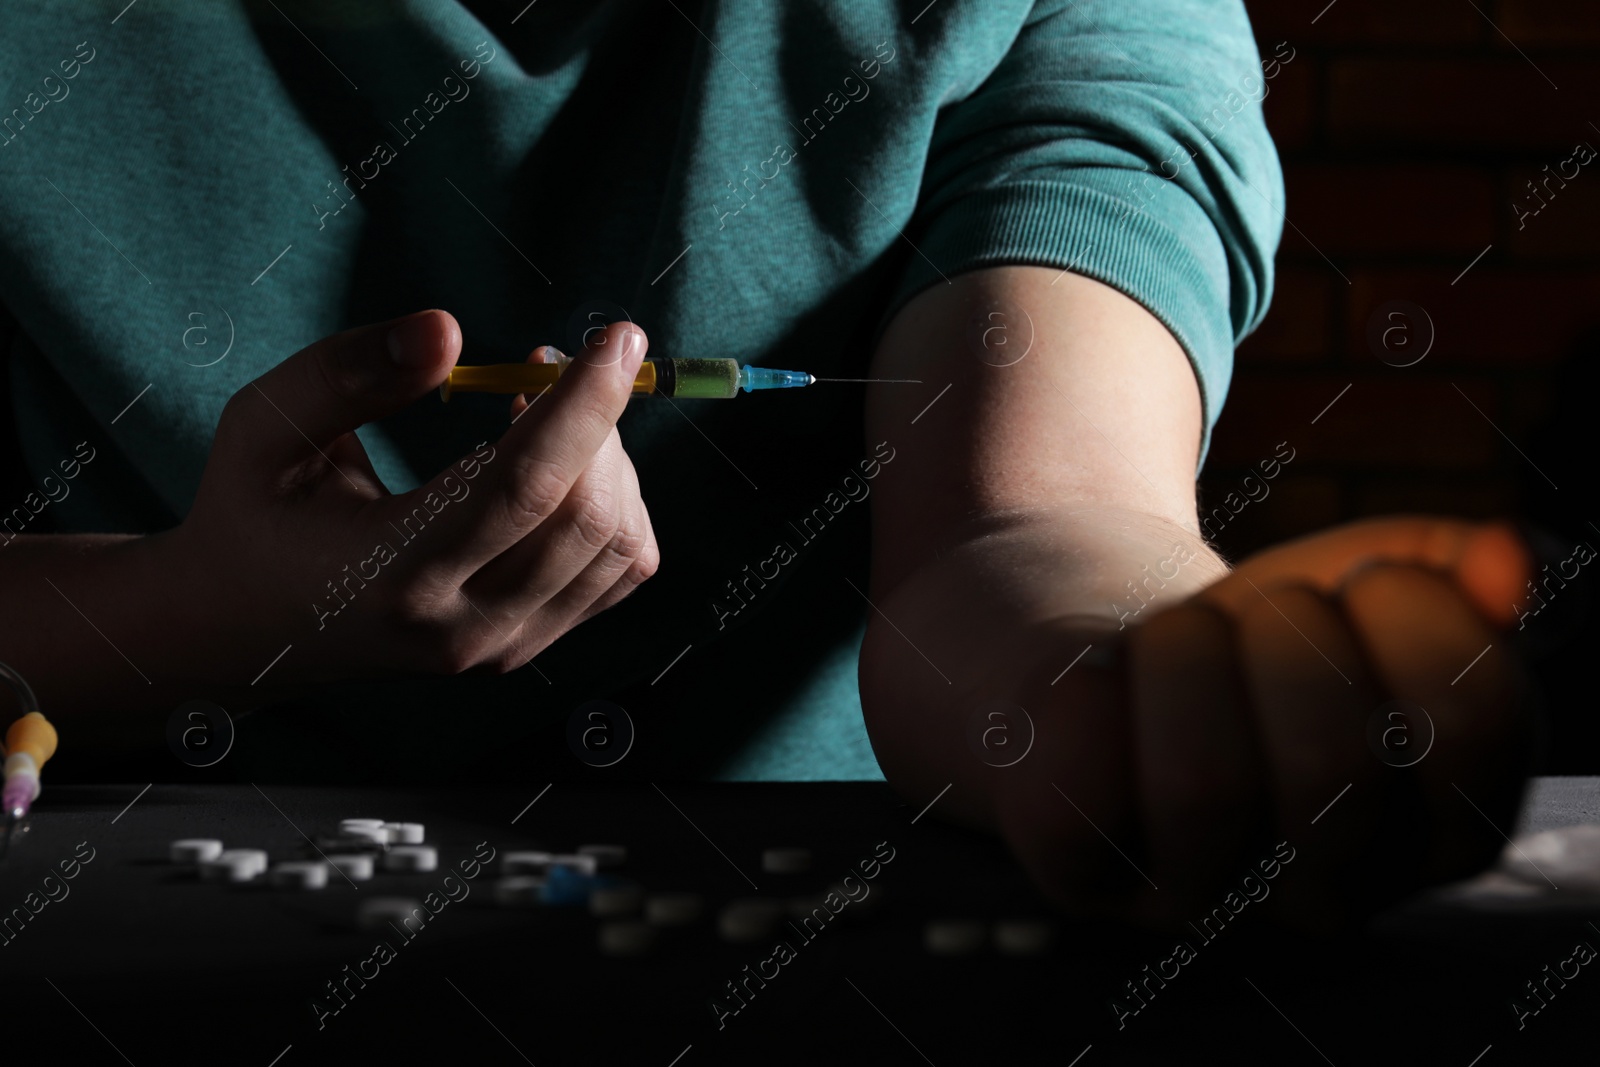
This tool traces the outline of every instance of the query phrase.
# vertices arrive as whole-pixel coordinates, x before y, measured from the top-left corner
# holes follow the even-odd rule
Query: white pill
[[[434,847],[421,845],[398,845],[391,848],[383,857],[383,868],[388,871],[417,872],[434,871],[437,866],[437,852]]]
[[[370,880],[373,876],[375,867],[374,858],[371,854],[361,854],[339,854],[327,856],[327,861],[334,871],[353,882]]]
[[[319,890],[327,886],[329,870],[327,864],[319,861],[290,861],[274,865],[269,872],[269,882],[276,887],[306,890]]]
[[[577,853],[581,855],[593,857],[598,865],[605,868],[619,866],[626,862],[627,853],[625,846],[611,844],[586,844],[578,846]]]
[[[218,858],[224,860],[228,859],[247,861],[254,865],[256,873],[262,873],[266,871],[269,861],[267,851],[258,849],[234,849],[222,851]]]
[[[935,921],[927,924],[924,931],[924,946],[927,952],[937,955],[963,955],[978,951],[984,944],[986,931],[982,923],[961,921]]]
[[[380,825],[375,827],[369,826],[341,826],[341,834],[347,838],[363,840],[385,846],[395,839],[394,833],[386,826]]]
[[[222,850],[213,860],[203,862],[198,866],[203,879],[237,882],[249,881],[267,869],[267,855],[264,851],[247,849]]]
[[[647,951],[654,939],[655,931],[648,923],[631,920],[609,920],[600,925],[598,933],[598,944],[601,951],[607,955],[620,956],[636,955]]]
[[[552,853],[540,851],[509,851],[501,855],[501,870],[506,875],[543,873],[552,861]]]
[[[173,863],[184,864],[196,864],[217,858],[223,852],[223,842],[215,839],[182,839],[171,842],[169,846],[169,858]]]
[[[225,860],[219,857],[212,860],[201,862],[198,866],[200,876],[203,880],[212,881],[247,882],[253,879],[259,873],[252,862],[247,861]]]
[[[809,869],[812,857],[810,850],[804,848],[787,847],[766,849],[762,855],[762,868],[766,873],[788,874],[801,873]]]
[[[594,888],[589,895],[589,906],[592,914],[603,917],[635,914],[642,906],[644,899],[643,889],[639,885],[630,883],[625,885]]]
[[[364,930],[376,930],[388,928],[392,924],[399,924],[409,919],[425,922],[428,915],[419,901],[410,898],[380,897],[363,901],[357,906],[356,917],[358,926]]]
[[[537,905],[540,901],[540,891],[544,884],[544,879],[531,876],[515,876],[497,879],[493,885],[492,895],[497,905],[509,907]]]
[[[1054,935],[1054,927],[1048,921],[1016,920],[997,922],[994,927],[993,938],[996,949],[1003,954],[1015,956],[1038,955],[1048,950]]]
[[[658,925],[684,925],[692,922],[699,916],[702,906],[702,900],[699,895],[690,893],[654,894],[645,900],[645,916],[648,922]]]
[[[1512,875],[1546,888],[1552,883],[1561,889],[1591,892],[1600,891],[1600,825],[1582,824],[1517,837],[1502,853],[1501,867]]]
[[[755,898],[733,900],[724,907],[719,915],[718,928],[720,936],[725,940],[734,943],[747,943],[760,940],[768,936],[776,925],[782,913],[782,906],[778,902]]]
[[[542,874],[552,866],[566,866],[579,873],[593,876],[599,865],[595,856],[580,854],[562,854],[534,851],[507,852],[502,858],[502,871],[507,874]]]
[[[425,841],[425,828],[423,824],[417,823],[396,823],[392,822],[384,824],[384,829],[389,831],[393,842],[410,845],[421,844]]]
[[[386,824],[386,820],[371,818],[345,818],[340,821],[341,829],[361,828],[374,829],[383,828]]]

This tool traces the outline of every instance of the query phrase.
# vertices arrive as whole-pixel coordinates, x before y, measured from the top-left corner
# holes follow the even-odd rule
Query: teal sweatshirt
[[[587,324],[624,314],[647,329],[654,354],[724,357],[838,377],[862,377],[881,326],[915,292],[962,272],[1003,263],[1067,268],[1125,291],[1168,326],[1194,364],[1210,433],[1228,388],[1234,344],[1263,317],[1282,218],[1282,179],[1259,105],[1293,49],[1259,56],[1240,0],[810,0],[791,4],[753,0],[476,0],[13,3],[0,38],[0,302],[17,322],[8,355],[12,424],[38,492],[3,506],[6,532],[158,530],[181,521],[192,501],[222,406],[233,392],[312,340],[355,325],[439,306],[461,321],[465,363],[515,361],[543,342],[574,351]],[[568,744],[575,708],[603,699],[633,748],[605,773],[738,778],[877,778],[855,687],[872,479],[893,468],[896,442],[863,440],[860,388],[842,385],[716,401],[634,402],[620,424],[663,550],[662,570],[640,592],[509,675],[355,685],[246,718],[233,767],[276,779],[592,774]],[[460,397],[445,405],[432,396],[359,434],[389,488],[406,491],[506,428],[505,397]],[[258,651],[264,666],[283,645],[318,641],[323,574],[280,576],[307,603],[304,629]],[[444,756],[419,738],[443,714],[470,728],[476,743]]]

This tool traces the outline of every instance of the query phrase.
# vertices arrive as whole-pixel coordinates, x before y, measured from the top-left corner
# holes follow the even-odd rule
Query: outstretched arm
[[[1019,266],[978,271],[925,290],[893,320],[876,357],[872,378],[921,378],[926,386],[878,385],[869,405],[869,441],[889,440],[898,459],[875,493],[872,612],[859,673],[868,729],[887,778],[921,804],[941,794],[935,813],[1000,831],[1047,891],[1076,904],[1095,902],[1169,918],[1216,904],[1238,873],[1285,841],[1302,856],[1270,906],[1324,919],[1366,893],[1382,898],[1481,866],[1497,851],[1499,834],[1458,792],[1506,826],[1520,794],[1529,734],[1516,668],[1494,636],[1525,577],[1525,552],[1507,530],[1429,518],[1359,523],[1276,548],[1230,569],[1199,537],[1193,488],[1201,416],[1195,377],[1175,339],[1140,305],[1100,283],[1058,271]],[[1368,744],[1370,717],[1392,698],[1426,707],[1438,735],[1431,756],[1411,768],[1389,767]],[[989,324],[1005,322],[1007,349],[1034,337],[1025,357],[977,342]],[[1351,888],[1352,870],[1383,855],[1389,880]],[[1469,686],[1450,686],[1458,671],[1489,644]],[[1349,784],[1335,817],[1310,823]]]

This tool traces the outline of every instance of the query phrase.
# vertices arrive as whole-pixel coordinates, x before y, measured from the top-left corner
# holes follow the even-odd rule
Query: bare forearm
[[[109,739],[149,728],[153,712],[190,698],[219,694],[207,665],[208,649],[221,628],[180,585],[182,572],[165,558],[162,535],[143,537],[120,535],[19,536],[0,549],[0,587],[7,609],[0,617],[0,657],[20,671],[60,727]]]
[[[1494,637],[1532,564],[1509,529],[1425,518],[1368,521],[1279,545],[1230,568],[1201,542],[1195,520],[1193,468],[1201,418],[1195,379],[1175,341],[1143,309],[1093,283],[1063,275],[1058,293],[1036,271],[984,271],[924,293],[887,333],[874,377],[922,377],[948,393],[920,415],[886,383],[872,399],[869,434],[894,441],[900,458],[875,492],[874,614],[861,655],[861,696],[869,731],[886,777],[915,803],[1000,833],[1040,886],[1063,902],[1169,923],[1218,894],[1269,833],[1291,838],[1343,793],[1343,834],[1320,837],[1316,854],[1274,890],[1270,912],[1313,925],[1426,883],[1470,874],[1495,858],[1515,811],[1533,731],[1515,658]],[[1411,775],[1399,807],[1360,724],[1395,701],[1427,708],[1443,742]],[[991,368],[963,347],[970,314],[996,306],[1030,314],[1037,345],[1023,360]],[[1385,890],[1353,875],[1376,854],[1406,858]],[[1450,683],[1470,659],[1479,680],[1470,690]],[[1466,807],[1462,792],[1491,799]]]

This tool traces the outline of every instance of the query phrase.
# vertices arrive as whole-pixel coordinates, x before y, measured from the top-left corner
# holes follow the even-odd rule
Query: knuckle
[[[1417,590],[1429,584],[1431,576],[1421,569],[1407,564],[1381,560],[1366,563],[1353,570],[1341,582],[1339,593],[1346,600],[1352,602],[1391,598]]]
[[[597,553],[605,551],[622,535],[622,525],[614,497],[607,491],[591,487],[572,497],[571,525],[587,547]]]
[[[309,362],[308,370],[323,393],[332,396],[345,405],[364,404],[371,387],[368,376],[357,369],[349,359],[345,358],[342,350],[331,343],[325,343],[316,347]]]
[[[438,636],[447,631],[449,626],[441,607],[441,601],[420,577],[408,583],[406,588],[397,594],[388,609],[388,613],[398,627],[414,636],[423,637]]]
[[[650,538],[646,542],[629,569],[628,578],[640,585],[655,575],[659,569],[661,561],[659,545],[654,538]]]
[[[506,507],[513,521],[520,526],[536,525],[548,519],[561,504],[567,493],[566,483],[559,468],[549,460],[537,457],[528,457],[519,461],[512,470],[511,479],[504,496]]]
[[[604,551],[609,557],[628,569],[642,556],[649,542],[648,535],[638,523],[624,521],[619,523],[605,547]]]
[[[466,628],[450,617],[436,598],[413,591],[398,598],[388,611],[399,646],[411,650],[411,661],[429,673],[448,675],[458,674],[475,665],[480,659],[479,649]]]

